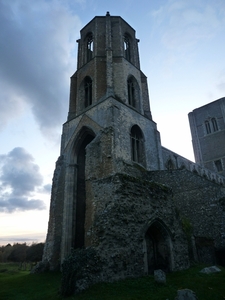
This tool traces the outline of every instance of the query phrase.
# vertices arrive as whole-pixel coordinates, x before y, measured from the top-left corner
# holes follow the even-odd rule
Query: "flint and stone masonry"
[[[195,109],[189,113],[189,121],[191,130],[193,147],[194,151],[195,157],[196,162],[200,164],[204,167],[225,176],[225,110],[225,97],[224,97],[217,100]]]
[[[109,281],[132,276],[140,276],[152,273],[157,269],[170,271],[188,268],[191,261],[208,261],[216,263],[215,249],[223,249],[225,233],[224,216],[225,207],[224,178],[184,158],[162,146],[156,124],[152,118],[149,101],[147,78],[140,69],[138,46],[139,41],[135,35],[135,30],[119,16],[111,16],[108,12],[105,16],[95,17],[81,30],[78,42],[78,55],[77,70],[71,78],[70,98],[68,118],[63,127],[60,156],[57,161],[53,179],[49,223],[43,258],[49,265],[51,270],[57,269],[73,248],[94,247],[104,264],[100,278],[105,281]]]

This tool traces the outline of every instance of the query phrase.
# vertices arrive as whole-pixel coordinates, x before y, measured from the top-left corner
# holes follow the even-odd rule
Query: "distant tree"
[[[26,252],[28,247],[26,243],[21,244],[17,243],[13,245],[13,249],[9,256],[8,257],[8,261],[17,262],[22,262],[26,261]]]
[[[11,253],[13,249],[12,245],[10,244],[5,245],[7,246],[2,246],[0,252],[1,250],[2,256],[1,254],[2,260],[0,261],[5,262],[8,260],[8,257]]]
[[[0,248],[0,262],[3,262],[3,255],[4,249],[2,245]]]
[[[42,260],[43,251],[44,247],[44,243],[33,243],[32,245],[28,247],[26,253],[26,257],[27,261],[36,262],[38,262]]]

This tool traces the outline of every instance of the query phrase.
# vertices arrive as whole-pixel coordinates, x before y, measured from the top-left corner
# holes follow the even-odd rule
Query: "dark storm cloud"
[[[0,0],[0,47],[1,51],[0,62],[0,123],[1,127],[19,112],[25,103],[29,105],[42,131],[46,134],[50,133],[53,128],[60,125],[65,119],[65,113],[68,107],[68,94],[69,78],[75,70],[75,55],[70,55],[76,46],[75,41],[78,35],[80,23],[77,17],[72,15],[66,7],[66,1],[62,3],[59,1],[36,1],[20,0],[8,1]]]
[[[23,148],[17,147],[10,152],[6,155],[0,155],[0,211],[8,212],[12,212],[18,210],[23,210],[21,211],[38,209],[39,210],[45,209],[45,205],[43,201],[34,199],[31,198],[32,194],[36,189],[41,187],[43,180],[42,176],[40,173],[38,165],[35,164],[32,156]]]

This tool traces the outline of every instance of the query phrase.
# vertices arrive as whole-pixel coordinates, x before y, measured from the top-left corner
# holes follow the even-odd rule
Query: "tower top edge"
[[[127,22],[120,16],[113,16],[109,14],[109,11],[108,13],[107,11],[106,16],[96,16],[92,19],[85,25],[84,26],[80,31],[82,31],[94,21],[98,19],[110,18],[115,19],[115,18],[123,20],[121,21],[125,23],[130,27],[130,28],[134,30],[135,33],[135,29]]]
[[[207,107],[211,107],[210,106],[215,104],[216,103],[225,102],[225,97],[221,97],[223,98],[220,98],[211,102],[206,104],[194,109],[193,111],[189,112],[189,114],[191,114],[203,109]]]

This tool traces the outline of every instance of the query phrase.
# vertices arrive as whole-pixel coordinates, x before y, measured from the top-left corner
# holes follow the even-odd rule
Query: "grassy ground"
[[[153,276],[147,276],[137,279],[129,279],[112,283],[97,284],[81,294],[66,299],[87,300],[154,300],[174,300],[178,289],[187,288],[192,289],[196,294],[199,300],[220,300],[225,299],[225,270],[222,268],[222,272],[209,275],[198,273],[205,266],[197,266],[185,271],[171,273],[167,275],[167,281],[166,285],[159,285],[154,282]],[[61,299],[59,292],[61,273],[29,274],[29,271],[19,271],[15,264],[0,264],[0,300],[12,300]]]
[[[22,271],[18,270],[18,265],[14,264],[5,264],[0,264],[0,300],[9,300],[13,299],[17,300],[40,299],[57,299],[56,297],[59,289],[61,277],[60,273],[30,274],[29,271]]]

